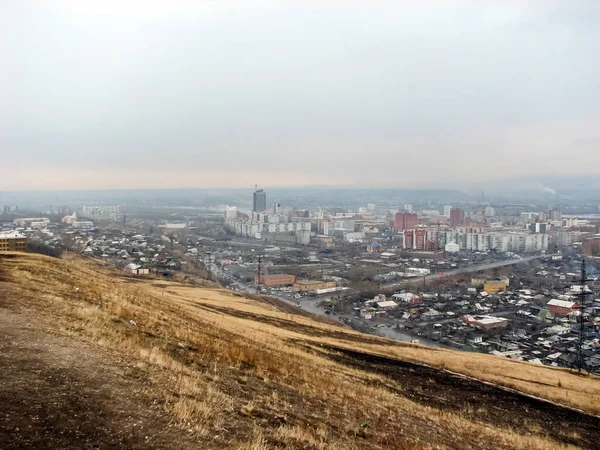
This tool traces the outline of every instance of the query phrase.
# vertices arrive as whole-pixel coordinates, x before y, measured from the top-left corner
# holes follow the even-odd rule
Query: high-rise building
[[[549,219],[554,221],[558,221],[562,219],[562,213],[560,209],[556,208],[557,209],[551,209],[549,212]]]
[[[589,238],[585,238],[582,243],[581,251],[584,256],[596,256],[600,255],[600,237],[596,236]]]
[[[407,230],[414,229],[418,223],[418,218],[417,214],[411,213],[401,213],[399,212],[395,214],[394,221],[394,228],[396,232],[401,232]]]
[[[425,250],[426,236],[426,230],[422,229],[416,229],[414,233],[414,240],[413,244],[415,249],[420,250]]]
[[[464,210],[463,210],[459,208],[452,208],[450,211],[450,225],[451,227],[462,226],[464,225]]]
[[[445,216],[450,216],[450,212],[452,208],[452,206],[450,205],[444,205],[443,214]]]
[[[551,230],[551,225],[547,223],[530,223],[528,227],[530,231],[534,232],[535,233],[547,233]]]
[[[233,206],[231,207],[226,205],[224,215],[225,219],[237,218],[238,216],[238,211],[237,207]]]
[[[258,189],[254,192],[253,197],[253,212],[262,212],[266,211],[267,207],[266,191],[265,193],[262,189]]]
[[[413,249],[414,243],[414,230],[407,230],[403,232],[403,248],[408,250],[409,249]]]

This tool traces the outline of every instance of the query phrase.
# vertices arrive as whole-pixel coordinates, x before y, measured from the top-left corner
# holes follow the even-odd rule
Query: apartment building
[[[27,245],[27,237],[20,233],[15,231],[9,231],[7,232],[0,232],[0,252],[15,251],[26,251]]]

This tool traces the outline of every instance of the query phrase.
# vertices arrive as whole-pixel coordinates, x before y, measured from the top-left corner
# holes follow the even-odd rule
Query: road
[[[413,336],[408,330],[401,330],[387,326],[383,327],[372,327],[367,330],[363,330],[370,325],[365,321],[357,318],[351,313],[340,313],[329,315],[325,312],[327,310],[322,306],[317,306],[324,298],[303,297],[300,299],[294,299],[294,293],[271,293],[267,295],[296,306],[299,302],[302,309],[311,313],[327,317],[333,320],[341,319],[351,327],[357,319],[361,324],[360,329],[367,334],[371,334],[402,342],[412,342],[415,338],[422,344],[434,347],[451,348],[419,336]],[[236,281],[235,286],[243,292],[254,293],[256,287]]]
[[[417,277],[406,279],[401,282],[380,286],[383,288],[389,288],[400,287],[407,284],[420,284],[436,280],[445,277],[449,277],[460,274],[467,273],[489,270],[491,269],[529,262],[533,260],[549,258],[554,255],[540,255],[536,256],[525,257],[521,259],[514,259],[508,260],[469,266],[448,271],[443,272],[443,276],[439,273],[429,275],[422,277]]]
[[[407,284],[416,284],[425,282],[460,274],[481,271],[523,263],[527,263],[533,260],[549,258],[554,255],[541,255],[527,257],[520,259],[513,259],[464,267],[445,272],[443,275],[438,274],[434,274],[423,277],[417,277],[409,279],[404,282],[381,286],[383,288],[390,288],[404,286]],[[404,342],[411,342],[414,337],[410,334],[388,327],[370,329],[370,334],[374,334],[394,340]],[[302,309],[318,315],[326,315],[324,307],[318,307],[317,304],[322,299],[303,297],[299,299]],[[270,295],[291,304],[296,305],[298,299],[293,298],[293,294],[275,293],[270,293]],[[255,286],[238,281],[233,284],[243,292],[255,293]],[[421,343],[431,346],[438,347],[447,347],[436,342],[428,340],[422,337],[418,337]],[[213,274],[217,276],[227,275],[217,267],[213,266],[212,269]],[[339,318],[354,319],[353,314],[340,314]]]

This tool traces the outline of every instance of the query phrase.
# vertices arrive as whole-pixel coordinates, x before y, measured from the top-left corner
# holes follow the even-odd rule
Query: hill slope
[[[575,376],[565,371],[487,356],[408,345],[362,334],[344,327],[291,313],[290,309],[233,294],[225,290],[198,287],[183,283],[125,278],[105,265],[73,256],[58,260],[34,254],[0,254],[0,327],[4,338],[0,344],[1,383],[0,414],[0,448],[36,447],[227,448],[241,449],[498,448],[544,449],[571,446],[599,449],[600,403],[600,378]]]

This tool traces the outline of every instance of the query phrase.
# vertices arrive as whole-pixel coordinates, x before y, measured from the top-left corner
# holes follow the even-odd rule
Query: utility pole
[[[209,252],[205,255],[207,255],[206,262],[207,271],[208,271],[207,277],[210,282],[212,280],[211,265],[211,260],[212,254],[213,253]]]
[[[257,280],[256,284],[257,284],[256,292],[259,293],[260,293],[261,278],[261,268],[262,256],[258,254],[257,276]]]
[[[581,290],[579,294],[581,298],[580,303],[579,328],[578,342],[577,353],[577,366],[578,374],[580,374],[585,365],[583,351],[585,317],[584,319],[586,296],[585,287],[586,287],[585,283],[588,281],[586,267],[585,258],[582,258],[580,288]]]

